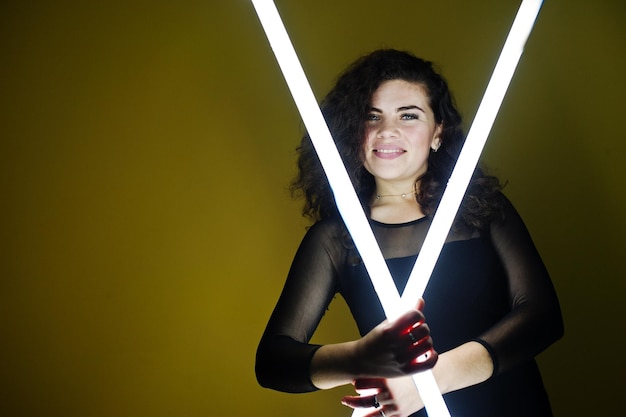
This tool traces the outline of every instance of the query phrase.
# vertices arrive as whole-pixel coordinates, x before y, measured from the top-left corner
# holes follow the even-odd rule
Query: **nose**
[[[378,128],[377,135],[375,135],[379,138],[391,138],[396,137],[398,132],[397,127],[393,119],[385,118],[380,121]]]

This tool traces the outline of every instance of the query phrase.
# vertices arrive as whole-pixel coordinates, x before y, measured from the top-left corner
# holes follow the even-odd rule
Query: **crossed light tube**
[[[415,306],[425,290],[446,238],[457,212],[492,126],[542,4],[544,0],[523,0],[502,50],[467,137],[406,286],[402,298],[398,292],[346,170],[278,12],[272,0],[251,0],[320,160],[333,192],[338,209],[364,263],[387,318],[393,320]],[[430,417],[451,417],[431,371],[423,371],[412,376]]]

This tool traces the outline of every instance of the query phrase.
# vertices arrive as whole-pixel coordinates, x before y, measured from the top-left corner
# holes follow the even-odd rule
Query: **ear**
[[[443,124],[436,125],[437,126],[433,136],[430,147],[435,152],[438,150],[441,145],[441,135],[443,128]]]

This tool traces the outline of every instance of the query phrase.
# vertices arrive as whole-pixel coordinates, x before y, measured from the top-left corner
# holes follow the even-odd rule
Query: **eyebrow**
[[[409,110],[416,109],[420,111],[425,113],[424,109],[416,105],[408,105],[406,106],[402,106],[395,109],[395,112],[399,112]],[[379,109],[371,106],[370,111],[372,111],[382,113],[382,110]]]

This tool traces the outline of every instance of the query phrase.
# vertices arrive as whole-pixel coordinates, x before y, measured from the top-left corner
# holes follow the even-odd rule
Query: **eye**
[[[380,116],[378,114],[374,113],[369,113],[366,120],[369,122],[379,121],[380,120]]]
[[[419,115],[414,113],[405,113],[401,115],[401,120],[417,120],[419,119]]]

